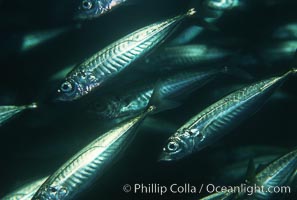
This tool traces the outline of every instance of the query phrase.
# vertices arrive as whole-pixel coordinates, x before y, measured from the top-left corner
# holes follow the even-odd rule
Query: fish
[[[101,16],[111,11],[127,2],[127,0],[77,0],[78,4],[77,9],[75,13],[74,18],[76,20],[83,20],[96,18]]]
[[[80,28],[80,25],[75,25],[77,26],[63,27],[49,30],[37,31],[32,32],[25,34],[22,38],[22,40],[20,48],[20,52],[24,53],[36,47],[45,43],[50,40],[62,35],[71,30],[78,28]]]
[[[290,60],[294,55],[294,53],[296,49],[297,44],[297,40],[284,40],[286,41],[276,42],[274,44],[263,47],[258,51],[258,56],[262,59],[265,64],[272,64],[277,62],[290,61]]]
[[[272,37],[273,39],[284,40],[296,40],[297,38],[297,23],[288,23],[290,24],[286,24],[279,27],[272,33]]]
[[[137,132],[136,130],[143,120],[152,112],[158,108],[152,103],[147,108],[145,111],[133,118],[116,126],[97,138],[81,150],[71,158],[49,177],[41,186],[31,200],[65,200],[72,199],[75,197],[85,189],[97,178],[106,173],[111,165],[116,161],[123,152],[129,145],[135,136]]]
[[[8,58],[13,57],[13,58],[17,55],[21,55],[21,56],[32,52],[33,51],[42,47],[46,44],[48,44],[52,42],[60,37],[62,37],[68,33],[75,29],[79,29],[81,25],[77,25],[73,26],[64,26],[55,28],[39,30],[29,31],[25,31],[17,33],[9,33],[11,32],[6,33],[4,32],[5,35],[2,36],[6,39],[1,40],[0,53],[1,58],[7,59]]]
[[[200,12],[201,12],[201,16],[206,22],[211,23],[216,23],[218,19],[222,17],[224,13],[229,11],[232,10],[240,8],[241,9],[245,9],[246,5],[241,2],[243,1],[239,0],[204,0],[200,1],[192,1],[192,4],[198,7]]]
[[[194,25],[187,28],[183,31],[171,41],[170,41],[169,45],[172,46],[184,45],[191,42],[193,40],[200,34],[203,32],[204,28],[196,25]]]
[[[293,68],[282,76],[271,77],[249,85],[238,90],[230,94],[218,101],[208,107],[193,117],[176,131],[167,141],[165,147],[164,147],[159,159],[161,161],[172,161],[181,159],[214,143],[235,127],[248,118],[261,108],[277,88],[291,75],[296,74],[297,69]]]
[[[44,182],[48,177],[44,177],[27,184],[26,184],[23,186],[8,194],[2,198],[0,199],[5,200],[31,200],[31,199],[38,189]]]
[[[272,199],[274,195],[277,195],[277,193],[269,193],[264,191],[268,191],[268,188],[275,187],[283,186],[288,184],[290,179],[295,172],[297,168],[297,150],[294,150],[282,156],[274,161],[262,170],[253,177],[248,177],[248,183],[251,184],[255,184],[260,187],[263,187],[264,190],[257,190],[254,194],[249,196],[248,199],[255,199],[255,198],[260,200],[263,199]],[[248,167],[248,171],[252,171],[252,169]]]
[[[170,70],[179,68],[183,68],[187,67],[204,65],[210,63],[216,63],[225,59],[234,54],[234,52],[226,49],[214,46],[201,44],[189,44],[191,45],[186,45],[170,47],[167,47],[160,51],[155,54],[153,54],[145,59],[146,66],[143,67],[151,69],[152,68],[161,68],[161,70],[166,70],[164,69]]]
[[[202,87],[220,75],[225,74],[232,73],[232,69],[225,67],[221,68],[207,69],[191,70],[183,71],[159,80],[160,94],[164,100],[165,99],[170,100],[172,104],[167,106],[167,110],[181,105],[181,99],[185,97],[194,91]],[[122,94],[116,95],[106,99],[103,103],[99,101],[94,103],[90,106],[90,110],[95,112],[101,117],[108,119],[115,119],[119,118],[132,116],[142,111],[146,108],[148,104],[154,89],[154,83],[149,85],[142,86],[129,90],[131,91],[126,91]]]
[[[221,11],[230,10],[235,8],[241,5],[242,3],[242,1],[240,0],[204,0],[203,3],[205,7],[209,9]]]
[[[8,105],[0,106],[0,127],[6,123],[11,119],[17,115],[25,110],[29,109],[33,109],[37,108],[37,104],[35,103],[33,103],[29,105],[16,106],[14,105]]]
[[[97,53],[73,69],[67,76],[58,90],[57,101],[72,101],[80,98],[99,88],[122,71],[132,63],[145,55],[155,47],[161,44],[177,27],[186,17],[192,16],[196,13],[195,9],[190,9],[187,13],[179,15],[169,19],[149,25],[134,32],[113,43]]]

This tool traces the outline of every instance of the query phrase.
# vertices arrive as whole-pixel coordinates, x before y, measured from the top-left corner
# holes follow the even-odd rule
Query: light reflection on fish
[[[207,8],[211,9],[224,11],[225,10],[230,10],[239,6],[240,6],[241,2],[240,0],[204,0],[203,3]]]
[[[194,15],[197,12],[193,9],[190,9],[187,13],[159,22],[153,24],[140,29],[126,36],[110,45],[97,53],[78,66],[68,74],[68,75],[58,91],[58,96],[57,100],[64,101],[72,101],[88,94],[98,88],[121,72],[132,63],[146,54],[165,40],[186,17]]]
[[[37,31],[29,33],[24,35],[22,41],[23,39],[20,50],[21,52],[25,52],[30,50],[40,45],[45,43],[50,40],[59,36],[69,31],[74,28],[78,28],[81,26],[78,26],[74,27],[66,27],[58,28],[50,30]]]
[[[269,78],[252,84],[236,91],[216,102],[192,118],[180,128],[168,140],[159,159],[165,161],[169,161],[181,159],[186,156],[198,151],[212,144],[222,137],[231,130],[256,112],[268,99],[279,86],[291,75],[297,73],[297,69],[293,69],[281,76]]]
[[[31,199],[36,192],[39,188],[45,181],[48,177],[45,177],[24,185],[24,186],[21,187],[12,192],[5,196],[6,197],[1,198],[1,200],[31,200]]]
[[[264,192],[269,190],[268,189],[268,188],[273,189],[271,188],[282,186],[287,186],[289,183],[290,179],[295,172],[297,168],[297,150],[295,150],[277,159],[261,171],[254,176],[256,177],[250,177],[253,181],[249,183],[252,184],[256,184],[256,185],[261,187],[261,185],[264,189],[263,191],[259,190],[256,191],[253,195],[249,196],[247,196],[247,199],[253,199],[266,200],[273,199],[273,196],[281,194],[270,192]]]
[[[297,38],[297,23],[290,23],[279,27],[274,31],[272,37],[274,38],[272,39],[289,40],[296,40]]]
[[[163,80],[158,83],[160,87],[160,95],[165,99],[169,99],[178,103],[171,106],[167,106],[167,110],[168,109],[176,107],[180,104],[180,100],[185,97],[192,92],[202,87],[206,84],[211,81],[218,76],[225,74],[232,73],[232,69],[226,68],[222,68],[207,69],[195,70],[191,70],[180,72],[176,74],[169,76]],[[115,119],[121,117],[125,117],[132,116],[138,113],[143,111],[147,106],[153,92],[154,85],[146,85],[148,86],[139,87],[129,91],[125,91],[123,95],[114,96],[105,100],[106,103],[98,102],[94,103],[91,109],[98,113],[100,117],[101,116],[105,118]]]
[[[115,8],[125,3],[128,0],[76,0],[78,1],[78,5],[77,10],[75,13],[74,19],[84,20],[85,19],[90,19],[99,17],[108,12],[109,12]]]
[[[190,42],[196,38],[199,34],[203,32],[204,29],[205,28],[194,25],[187,28],[183,31],[174,39],[168,44],[171,46],[184,45]]]
[[[187,45],[171,47],[167,47],[160,51],[155,54],[150,55],[145,61],[147,65],[144,67],[151,68],[155,68],[152,66],[157,66],[161,69],[171,69],[202,65],[206,63],[215,63],[221,61],[229,56],[233,55],[234,52],[218,47],[209,45],[199,44],[193,45]]]
[[[294,55],[297,45],[297,40],[285,40],[287,41],[283,41],[275,43],[274,44],[265,46],[262,50],[259,51],[259,55],[264,62],[265,64],[270,63],[271,63],[283,60],[290,60]]]
[[[199,10],[201,16],[198,16],[204,18],[204,20],[210,23],[214,23],[223,15],[225,11],[228,11],[243,6],[240,0],[202,0],[198,6],[198,7],[202,7]],[[187,28],[181,33],[172,41],[171,41],[170,45],[174,46],[177,45],[183,45],[188,43],[194,39],[206,29],[198,26],[191,26]],[[208,24],[208,25],[210,29],[210,24]],[[194,2],[198,2],[200,1],[196,1]],[[216,27],[211,27],[214,28]]]
[[[107,132],[100,136],[76,154],[64,164],[43,183],[32,199],[33,200],[64,200],[72,199],[77,196],[77,194],[81,192],[92,182],[99,176],[103,175],[125,149],[130,143],[136,134],[136,129],[145,118],[149,114],[155,110],[156,106],[149,106],[146,111],[131,119],[118,125]]]
[[[9,120],[25,110],[29,109],[33,109],[37,108],[37,104],[35,103],[33,103],[29,105],[18,106],[10,105],[4,106],[0,106],[0,126],[1,126]]]

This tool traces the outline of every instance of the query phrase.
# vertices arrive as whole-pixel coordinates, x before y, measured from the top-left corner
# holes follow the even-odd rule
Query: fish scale
[[[158,82],[160,89],[160,94],[161,98],[168,99],[174,101],[178,101],[188,94],[199,88],[203,86],[212,80],[217,76],[228,71],[224,68],[214,69],[190,70],[178,73],[174,75],[168,77],[163,80]],[[102,106],[96,112],[101,116],[109,118],[116,118],[130,116],[138,113],[145,109],[148,104],[152,94],[154,86],[154,84],[149,84],[124,93],[110,98],[107,98],[106,102],[103,102],[103,109]],[[172,105],[173,107],[176,105]]]
[[[191,66],[195,67],[203,64],[204,65],[208,63],[217,63],[217,62],[232,56],[235,53],[230,50],[223,48],[212,46],[200,44],[190,44],[188,45],[167,47],[151,55],[145,60],[146,68],[151,68],[151,66],[164,66],[170,69],[189,67]]]
[[[112,129],[99,137],[84,148],[63,165],[51,176],[50,176],[34,195],[33,199],[46,200],[48,199],[61,200],[71,199],[81,191],[97,177],[105,173],[106,170],[122,152],[127,146],[135,135],[135,130],[141,121],[142,122],[146,116],[148,114],[154,110],[151,106],[147,111],[126,122],[123,123]]]
[[[290,184],[290,179],[296,170],[297,166],[297,150],[294,150],[279,158],[274,161],[261,171],[254,177],[251,177],[255,179],[254,180],[251,184],[255,184],[259,186],[262,186],[263,190],[256,190],[254,194],[252,196],[248,196],[247,199],[257,199],[261,200],[270,199],[277,194],[270,193],[272,192],[266,192],[273,189],[273,187],[277,187],[280,188],[281,186],[285,186],[289,184]],[[242,196],[245,194],[241,194]],[[278,196],[279,200],[280,196]]]
[[[266,82],[270,83],[271,81],[275,82],[275,78],[273,78],[263,82],[261,82],[246,88],[244,88],[235,93],[228,96],[215,104],[208,109],[203,112],[193,120],[192,121],[196,122],[193,124],[196,124],[204,120],[210,116],[211,115],[215,117],[217,113],[221,113],[227,109],[235,103],[240,103],[240,105],[247,101],[259,93],[264,89],[261,89],[267,85],[267,83]],[[236,110],[240,110],[244,108],[245,107],[239,107],[233,112],[237,113]],[[259,86],[259,84],[264,86]],[[232,112],[231,115],[229,116],[232,116]]]
[[[89,93],[95,89],[100,87],[101,85],[115,76],[136,60],[143,56],[157,46],[160,45],[186,17],[195,14],[195,10],[191,9],[185,14],[179,15],[161,22],[158,22],[140,29],[113,43],[89,58],[70,72],[65,79],[65,82],[61,85],[61,89],[58,90],[59,94],[58,99],[64,101],[69,101],[77,99]],[[72,89],[77,88],[77,90],[69,92],[70,91],[63,92],[63,84],[66,83],[70,83]],[[80,71],[85,71],[88,76],[84,78],[81,75]]]
[[[194,151],[198,151],[212,144],[223,136],[228,132],[257,111],[268,99],[271,94],[287,79],[289,75],[296,73],[296,69],[293,69],[279,77],[273,77],[252,84],[236,91],[223,98],[205,109],[193,117],[180,128],[168,140],[167,145],[163,150],[160,160],[170,161],[176,159],[180,159],[190,154]],[[170,148],[172,145],[176,145],[179,149],[174,150]]]
[[[288,177],[284,179],[287,180],[290,175],[296,170],[297,164],[297,150],[295,150],[275,161],[262,171],[256,176],[256,181],[262,185],[267,184],[271,185],[276,186],[283,184],[278,181],[284,178],[284,177]],[[270,182],[270,179],[274,179],[272,178],[277,176],[281,177],[274,181],[275,182]],[[290,169],[291,173],[287,173],[287,169]],[[280,169],[282,169],[282,172],[280,172]]]

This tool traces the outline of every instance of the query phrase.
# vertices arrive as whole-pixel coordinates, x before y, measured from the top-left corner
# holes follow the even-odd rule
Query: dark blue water
[[[81,101],[73,103],[51,103],[52,93],[59,83],[47,81],[53,74],[68,65],[80,62],[107,45],[139,28],[185,11],[191,1],[163,1],[142,2],[118,8],[114,11],[94,20],[83,22],[80,29],[71,30],[25,53],[20,53],[22,36],[28,32],[75,25],[77,22],[72,20],[73,1],[40,1],[34,0],[22,1],[1,0],[0,5],[0,60],[1,64],[0,93],[0,104],[24,104],[36,101],[40,102],[40,109],[26,112],[0,128],[0,167],[0,196],[3,196],[17,187],[41,177],[51,174],[69,158],[99,135],[110,128],[108,123],[85,111],[85,102]],[[225,185],[224,181],[217,179],[216,174],[225,166],[240,159],[234,158],[229,152],[243,146],[272,146],[284,148],[287,152],[296,147],[297,79],[292,77],[277,91],[284,96],[273,96],[262,109],[217,143],[178,162],[166,163],[158,163],[157,159],[167,138],[173,132],[141,129],[135,140],[114,166],[78,198],[83,199],[198,199],[208,193],[203,189],[202,194],[166,194],[162,196],[158,194],[139,194],[125,193],[121,188],[126,184],[157,184],[169,187],[175,183],[179,185],[189,184],[198,187],[202,184],[216,184]],[[278,41],[271,39],[272,32],[281,25],[290,22],[297,23],[296,2],[293,0],[270,6],[253,6],[245,10],[235,10],[227,13],[217,22],[218,31],[209,30],[195,39],[195,44],[212,42],[219,38],[242,38],[245,43],[222,44],[240,52],[257,53],[260,46],[268,47]],[[230,79],[218,80],[189,96],[179,108],[157,114],[156,118],[168,121],[180,126],[204,108],[231,91],[225,90],[239,84],[246,84],[248,81],[230,77]],[[293,65],[293,51],[291,60],[287,58],[271,61],[273,55],[260,58],[261,62],[248,66],[249,60],[236,56],[226,63],[241,66],[257,79],[283,73]],[[156,75],[144,72],[140,76],[149,80]],[[176,34],[189,25],[196,20],[188,20]],[[287,199],[297,198],[292,193]],[[135,76],[129,72],[126,76]],[[215,157],[220,152],[219,159]]]

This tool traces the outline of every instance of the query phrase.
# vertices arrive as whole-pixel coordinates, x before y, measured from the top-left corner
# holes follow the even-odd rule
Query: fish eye
[[[50,192],[54,193],[58,191],[57,190],[55,187],[50,187]]]
[[[84,0],[83,2],[82,0],[82,8],[86,10],[88,10],[92,8],[93,6],[92,2],[88,0]]]
[[[175,142],[169,142],[167,146],[168,150],[170,151],[174,151],[178,150],[179,146],[179,144]]]
[[[64,92],[70,92],[73,88],[71,83],[67,81],[65,82],[61,85],[61,91]]]

